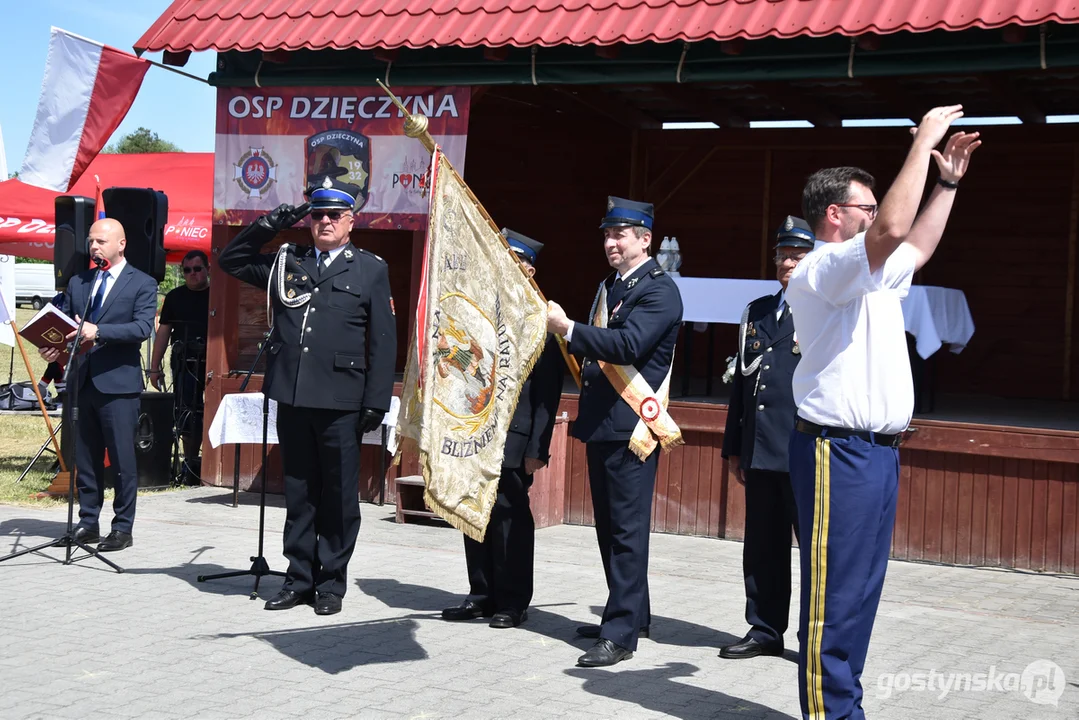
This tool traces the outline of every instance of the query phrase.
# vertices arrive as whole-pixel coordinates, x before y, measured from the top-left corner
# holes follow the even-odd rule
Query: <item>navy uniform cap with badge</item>
[[[359,187],[328,176],[305,192],[308,202],[298,208],[283,203],[240,232],[222,251],[217,262],[225,273],[266,291],[273,330],[267,350],[267,369],[263,388],[268,397],[278,402],[278,423],[284,468],[287,512],[285,554],[290,560],[285,589],[307,596],[314,590],[340,598],[345,592],[345,572],[359,526],[358,490],[359,458],[358,433],[376,429],[391,403],[396,357],[396,328],[387,263],[378,256],[341,240],[342,222],[350,227]],[[281,231],[292,227],[310,212],[314,215],[310,231],[313,242],[317,229],[326,227],[327,218],[334,230],[334,239],[320,241],[327,250],[320,251],[312,244],[283,244],[273,253],[260,252]],[[326,505],[317,522],[308,499],[310,491],[323,498]],[[267,604],[269,610],[283,607],[276,599]],[[321,569],[312,555],[316,547]]]
[[[586,322],[575,322],[567,333],[571,352],[582,357],[582,389],[572,435],[586,444],[586,457],[599,545],[609,592],[600,626],[584,626],[577,631],[586,637],[597,638],[598,643],[577,661],[584,666],[607,666],[621,661],[637,649],[639,634],[651,624],[647,574],[648,558],[647,541],[659,451],[658,446],[642,460],[631,447],[631,437],[645,414],[653,422],[666,413],[651,414],[662,409],[661,389],[669,378],[682,317],[682,300],[675,283],[647,253],[636,267],[624,267],[626,278],[616,270],[601,283]],[[600,225],[607,243],[618,242],[624,250],[638,250],[634,240],[639,227],[651,232],[655,220],[653,204],[610,196]],[[636,391],[627,389],[626,396],[617,391],[598,361],[614,366],[629,366],[648,387],[644,402],[630,402]]]

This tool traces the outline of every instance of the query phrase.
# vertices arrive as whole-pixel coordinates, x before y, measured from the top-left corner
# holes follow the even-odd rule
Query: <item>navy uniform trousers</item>
[[[637,649],[639,630],[650,625],[650,605],[647,581],[648,552],[654,488],[660,450],[658,446],[643,463],[629,448],[627,441],[586,442],[586,452],[596,531],[609,594],[602,618],[601,637],[633,651]]]
[[[791,481],[798,513],[801,566],[801,608],[799,630],[799,687],[802,716],[812,720],[863,719],[861,677],[886,572],[896,511],[899,469],[898,448],[874,444],[858,437],[840,438],[817,437],[794,430],[790,443]]]
[[[488,613],[509,610],[521,613],[529,607],[533,593],[534,543],[535,527],[528,492],[534,477],[525,473],[523,468],[510,468],[502,467],[496,498],[482,544],[464,535],[464,541],[470,588],[468,599],[478,604]]]
[[[358,479],[360,467],[359,411],[304,408],[278,402],[277,423],[283,468],[286,511],[283,542],[285,556],[289,562],[284,588],[307,596],[314,591],[345,596],[347,566],[354,548],[360,526],[360,510],[358,500]]]
[[[781,643],[788,626],[791,592],[791,530],[797,535],[799,526],[789,473],[775,471],[747,469],[745,473],[745,504],[746,508],[743,553],[743,570],[747,601],[746,606],[746,620],[752,626],[748,636],[762,643]]]

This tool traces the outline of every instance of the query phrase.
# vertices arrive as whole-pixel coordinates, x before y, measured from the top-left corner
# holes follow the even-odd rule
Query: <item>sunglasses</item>
[[[312,219],[317,222],[325,218],[332,222],[336,222],[340,220],[344,214],[344,212],[339,210],[315,210],[310,213]]]
[[[186,275],[193,273],[197,273],[204,270],[204,266],[200,265],[194,266],[186,266],[182,268],[183,274]]]

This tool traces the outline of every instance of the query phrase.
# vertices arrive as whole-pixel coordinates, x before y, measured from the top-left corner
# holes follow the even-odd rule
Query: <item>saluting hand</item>
[[[548,331],[564,336],[569,329],[571,322],[562,307],[558,304],[552,301],[548,301],[548,321],[547,325]]]
[[[932,154],[938,166],[942,179],[951,182],[956,182],[963,177],[969,166],[970,156],[981,144],[979,132],[967,133],[960,131],[950,137],[943,153],[932,149]]]
[[[270,212],[270,213],[259,218],[259,222],[269,229],[279,231],[291,227],[304,218],[310,211],[310,203],[305,203],[297,208],[287,203],[283,203]]]

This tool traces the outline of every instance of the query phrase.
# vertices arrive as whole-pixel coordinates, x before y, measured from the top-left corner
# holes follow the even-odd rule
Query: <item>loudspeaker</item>
[[[140,397],[140,412],[135,438],[138,484],[139,488],[156,488],[169,486],[171,479],[170,467],[172,450],[173,430],[173,393],[143,392]],[[111,464],[105,471],[106,487],[115,487],[116,473],[116,466]]]
[[[88,269],[90,261],[87,238],[95,216],[94,200],[88,197],[63,195],[55,198],[54,206],[55,212],[54,266],[55,274],[55,286],[58,291],[64,290],[72,277]]]
[[[136,268],[150,275],[160,282],[165,278],[166,254],[163,242],[164,232],[168,219],[168,201],[165,193],[148,188],[121,188],[113,187],[103,192],[106,217],[118,220],[124,228],[126,239],[125,259]]]

